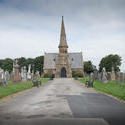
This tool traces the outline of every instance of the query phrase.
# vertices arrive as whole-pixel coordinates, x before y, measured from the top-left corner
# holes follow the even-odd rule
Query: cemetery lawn
[[[96,90],[109,94],[123,100],[125,100],[125,83],[121,83],[117,84],[116,83],[115,81],[110,81],[107,83],[103,83],[99,81],[94,81],[94,85],[93,86],[95,89]],[[84,79],[79,79],[80,82],[85,83],[86,80]]]
[[[0,86],[0,98],[2,98],[6,96],[11,95],[20,91],[21,91],[32,88],[33,86],[33,85],[32,81],[27,81],[25,84],[24,82],[14,83],[12,81],[8,81],[8,85],[4,87]],[[40,80],[42,83],[42,84],[48,81],[50,79],[45,78],[41,78]]]

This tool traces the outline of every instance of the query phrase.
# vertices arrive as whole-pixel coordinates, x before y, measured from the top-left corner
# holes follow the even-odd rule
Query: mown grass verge
[[[22,82],[22,81],[18,83],[13,83],[12,81],[8,81],[8,85],[3,87],[1,85],[0,88],[0,98],[3,98],[4,97],[18,92],[21,91],[32,88],[33,86],[33,85],[32,81]],[[40,81],[43,83],[47,82],[49,79],[45,78],[41,78]]]
[[[116,83],[115,81],[110,81],[107,83],[103,83],[99,81],[94,81],[94,85],[93,86],[95,89],[96,90],[109,94],[116,97],[125,101],[125,83],[121,83],[117,84]],[[84,79],[79,79],[80,82],[85,83],[86,80]]]

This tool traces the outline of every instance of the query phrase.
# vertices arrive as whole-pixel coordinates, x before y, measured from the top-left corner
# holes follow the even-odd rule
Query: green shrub
[[[51,78],[52,75],[48,73],[45,73],[44,76],[44,78]]]
[[[83,74],[79,72],[73,71],[72,72],[72,77],[83,77]]]

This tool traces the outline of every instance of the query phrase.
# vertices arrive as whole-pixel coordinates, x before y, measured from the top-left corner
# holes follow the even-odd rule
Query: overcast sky
[[[109,54],[119,54],[122,58],[122,63],[121,70],[125,72],[125,49],[124,51],[125,45],[125,0],[0,0],[0,58],[3,59],[8,57],[12,58],[21,57],[33,57],[40,56],[44,54],[44,52],[58,52],[58,47],[60,35],[61,21],[61,16],[64,16],[64,20],[67,38],[67,42],[69,46],[69,52],[83,52],[83,57],[84,61],[91,60],[97,67],[102,57],[104,57]]]

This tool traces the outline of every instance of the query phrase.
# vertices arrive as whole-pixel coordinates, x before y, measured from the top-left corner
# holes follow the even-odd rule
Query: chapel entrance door
[[[66,77],[66,69],[63,67],[61,70],[61,77]]]

